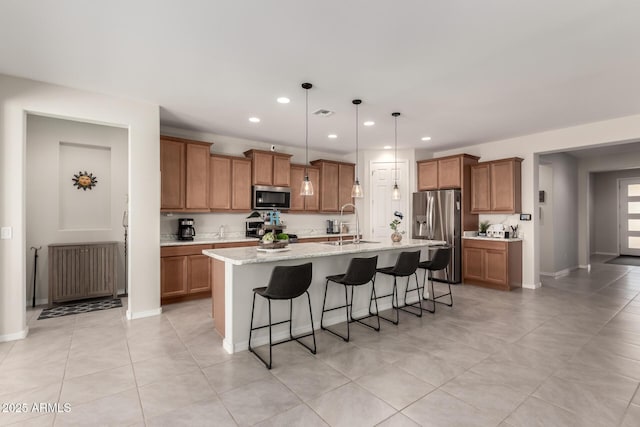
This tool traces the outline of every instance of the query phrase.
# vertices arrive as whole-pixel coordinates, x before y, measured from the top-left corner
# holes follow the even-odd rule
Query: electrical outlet
[[[7,239],[12,239],[12,228],[10,227],[1,227],[0,230],[0,239],[4,239],[9,240]]]

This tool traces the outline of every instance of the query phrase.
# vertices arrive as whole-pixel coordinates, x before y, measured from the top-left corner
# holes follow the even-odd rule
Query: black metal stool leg
[[[345,305],[341,306],[335,307],[328,309],[325,307],[329,281],[327,279],[325,289],[325,296],[323,306],[323,310],[321,320],[321,329],[326,331],[342,339],[346,342],[348,342],[350,338],[349,319],[349,303],[348,299],[347,286],[340,284],[344,287],[345,301]],[[323,317],[325,312],[342,308],[344,307],[346,311],[347,334],[345,337],[336,331],[331,329],[323,324]]]
[[[432,301],[433,303],[433,308],[429,309],[425,307],[423,310],[431,313],[435,313],[435,301],[434,301],[430,298],[426,298],[424,294],[425,289],[429,290],[428,289],[428,284],[426,283],[427,279],[427,269],[425,269],[424,272],[422,292],[422,300],[427,301],[427,302]],[[433,283],[431,280],[431,290],[430,297],[434,296],[433,295]],[[429,278],[431,278],[431,273],[429,273]]]
[[[395,274],[394,277],[394,281],[392,293],[390,295],[386,295],[379,297],[375,298],[382,298],[387,296],[391,296],[392,300],[392,309],[395,313],[395,320],[379,315],[379,319],[385,320],[394,324],[394,325],[398,325],[399,321],[399,312],[398,307],[399,303],[397,291],[397,282]],[[393,303],[395,298],[395,304]]]
[[[253,328],[253,323],[254,315],[255,303],[256,295],[254,292],[253,297],[252,310],[251,314],[250,329],[249,339],[248,346],[248,350],[253,353],[253,350],[251,346],[251,340]]]
[[[409,282],[411,276],[407,276],[407,280],[405,290],[404,299],[404,303],[403,307],[399,307],[399,309],[408,313],[414,315],[418,317],[422,317],[422,312],[423,310],[421,302],[422,300],[420,294],[420,288],[417,275],[414,271],[414,275],[416,283],[416,289],[409,289]],[[417,292],[418,300],[416,303],[411,304],[407,303],[407,295],[409,291],[415,291]],[[417,312],[408,309],[408,307],[418,308]],[[415,307],[417,303],[418,307]]]
[[[291,334],[291,338],[289,341],[294,340],[304,347],[308,349],[312,354],[316,354],[316,347],[315,334],[311,307],[309,291],[305,291],[306,295],[307,295],[309,307],[311,323],[311,332],[307,334],[301,335],[296,337]],[[312,348],[299,339],[307,337],[313,335],[314,347]],[[292,327],[292,300],[291,299],[290,324],[290,332]]]

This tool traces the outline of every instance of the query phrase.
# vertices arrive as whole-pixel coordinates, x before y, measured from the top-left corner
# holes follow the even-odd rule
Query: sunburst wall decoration
[[[91,173],[79,171],[72,179],[74,183],[72,184],[79,189],[83,189],[85,192],[88,188],[90,190],[96,185],[98,181],[96,177]]]

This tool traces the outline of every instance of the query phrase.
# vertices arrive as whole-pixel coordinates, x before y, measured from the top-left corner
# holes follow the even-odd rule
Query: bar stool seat
[[[407,293],[411,291],[416,291],[420,288],[416,272],[420,258],[420,251],[413,252],[401,252],[398,257],[395,266],[378,268],[375,272],[392,276],[394,279],[392,293],[375,297],[376,300],[382,298],[391,297],[392,301],[392,308],[395,312],[395,320],[381,316],[382,319],[397,325],[399,322],[399,309],[419,317],[423,316],[422,315],[421,299],[418,294],[418,302],[411,304],[407,304]],[[407,277],[403,306],[399,306],[397,287],[397,277]],[[409,289],[409,280],[412,275],[415,277],[416,285],[416,289]],[[418,304],[418,312],[409,311],[406,307]],[[372,300],[375,298],[372,294]]]
[[[273,346],[294,340],[309,350],[312,354],[316,354],[316,346],[315,333],[313,327],[313,319],[310,298],[308,290],[312,279],[312,262],[295,266],[276,266],[273,270],[267,287],[258,287],[253,289],[253,298],[248,348],[250,352],[254,353],[265,365],[270,370],[272,366],[272,350]],[[293,336],[292,331],[292,316],[293,300],[303,294],[307,295],[311,325],[311,332],[307,334],[297,336]],[[269,359],[268,361],[258,354],[251,345],[253,331],[265,328],[269,328]],[[254,327],[253,323],[255,308],[256,294],[266,299],[268,303],[268,324]],[[289,319],[277,322],[272,322],[271,300],[289,300]],[[289,323],[289,338],[275,343],[273,343],[272,336],[272,326],[278,325],[284,323]],[[313,349],[299,339],[313,335]]]
[[[375,279],[377,260],[377,256],[369,258],[352,258],[345,274],[326,276],[325,293],[321,318],[321,329],[325,330],[339,337],[348,342],[350,338],[350,323],[357,322],[376,331],[380,331],[380,320],[377,305],[377,299],[375,299]],[[369,314],[356,318],[353,317],[353,308],[354,288],[360,286],[368,284],[370,281],[372,284],[371,296],[369,300]],[[324,313],[331,311],[336,310],[346,308],[347,326],[347,332],[346,336],[342,335],[336,331],[324,326]],[[330,282],[344,286],[345,304],[336,307],[326,308],[326,303],[328,291],[328,286]],[[362,321],[371,317],[377,317],[377,326],[373,326]],[[371,301],[374,301],[376,309],[375,313],[371,311]],[[349,301],[347,287],[351,286],[351,298]]]
[[[418,268],[425,270],[423,280],[422,291],[423,289],[422,299],[426,301],[431,301],[433,305],[433,309],[424,308],[427,312],[435,313],[437,303],[453,307],[453,296],[451,290],[451,283],[448,268],[451,256],[451,246],[441,246],[436,248],[436,250],[433,256],[430,260],[423,261],[419,263]],[[436,296],[434,290],[433,272],[443,270],[444,269],[449,292]],[[431,291],[429,294],[429,298],[425,298],[424,294],[424,290],[427,286],[426,282],[427,278],[427,271],[429,274],[429,280],[431,284]],[[451,298],[449,303],[438,301],[438,299],[448,296]]]

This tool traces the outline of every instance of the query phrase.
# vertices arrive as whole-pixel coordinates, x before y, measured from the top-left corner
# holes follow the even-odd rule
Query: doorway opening
[[[126,287],[125,233],[127,232],[126,215],[128,211],[128,129],[119,127],[45,116],[29,113],[26,119],[26,192],[26,237],[25,241],[26,273],[26,307],[43,306],[56,302],[50,287],[57,279],[56,275],[50,284],[49,263],[49,247],[69,247],[74,243],[92,245],[110,243],[113,249],[98,248],[93,251],[79,249],[66,251],[61,265],[73,266],[84,259],[91,265],[85,273],[62,281],[61,288],[55,293],[68,292],[60,299],[70,301],[94,297],[100,294],[109,294],[106,289],[99,289],[96,284],[109,282],[112,296],[124,294]],[[35,248],[39,254],[35,258]]]

